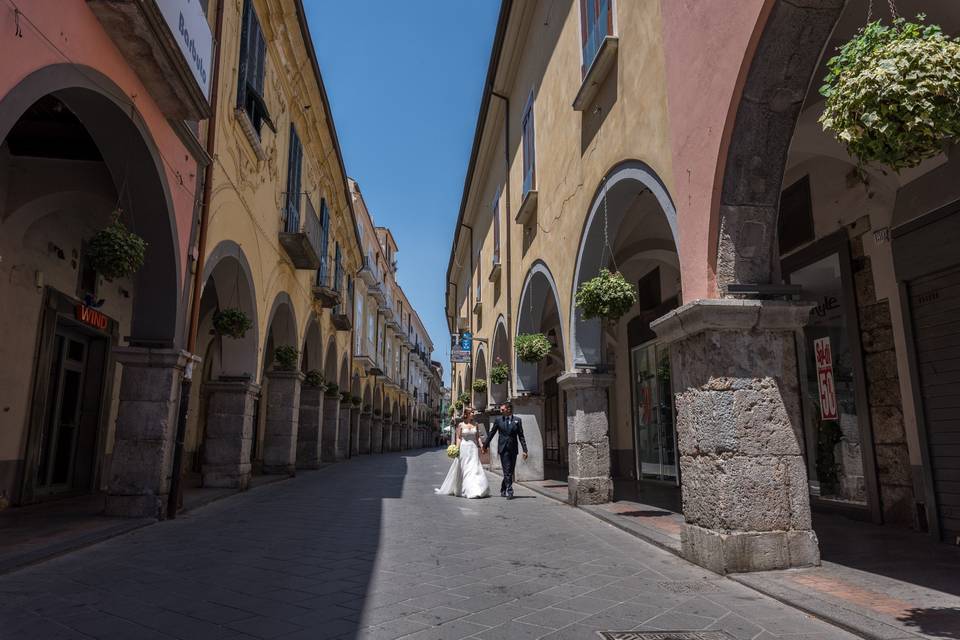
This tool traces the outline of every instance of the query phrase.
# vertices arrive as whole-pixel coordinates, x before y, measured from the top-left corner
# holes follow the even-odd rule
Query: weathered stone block
[[[874,441],[880,444],[897,444],[906,442],[905,430],[902,411],[899,406],[872,406],[870,410]]]
[[[611,501],[613,497],[613,485],[610,477],[579,477],[570,475],[568,479],[569,498],[572,504],[577,505],[603,504]]]
[[[336,451],[337,447],[340,413],[340,399],[336,396],[325,396],[324,399],[321,453],[323,462],[335,462],[337,459]]]
[[[878,475],[881,485],[912,486],[912,474],[909,461],[909,455],[905,444],[875,444],[875,451]]]
[[[570,475],[582,478],[593,477],[605,477],[610,475],[610,450],[608,438],[604,437],[596,442],[580,443],[572,443],[568,444],[569,456],[569,471]]]
[[[895,352],[891,350],[874,353],[869,353],[865,355],[865,366],[868,383],[872,384],[876,381],[886,379],[898,378],[898,372]]]

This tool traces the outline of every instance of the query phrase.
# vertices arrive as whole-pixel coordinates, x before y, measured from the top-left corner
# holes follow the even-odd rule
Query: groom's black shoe
[[[512,492],[511,492],[506,495],[507,500],[511,500],[514,499],[514,496]]]
[[[506,497],[506,495],[507,495],[505,491],[501,491],[500,496],[502,497]]]

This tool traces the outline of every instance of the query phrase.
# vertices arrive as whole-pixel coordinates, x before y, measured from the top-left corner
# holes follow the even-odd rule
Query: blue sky
[[[391,228],[400,248],[398,280],[426,326],[435,345],[434,358],[444,364],[444,377],[449,378],[449,336],[443,311],[446,270],[476,118],[499,7],[499,0],[304,0],[348,173],[357,180],[376,223]]]

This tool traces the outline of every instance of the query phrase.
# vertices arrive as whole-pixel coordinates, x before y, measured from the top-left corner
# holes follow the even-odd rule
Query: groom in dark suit
[[[521,420],[512,415],[512,403],[505,402],[500,405],[501,416],[496,419],[484,444],[484,448],[488,448],[495,434],[499,432],[498,451],[502,467],[503,477],[501,488],[501,497],[505,496],[508,500],[513,499],[513,480],[518,452],[518,441],[523,450],[523,459],[528,459],[528,451],[523,432]]]

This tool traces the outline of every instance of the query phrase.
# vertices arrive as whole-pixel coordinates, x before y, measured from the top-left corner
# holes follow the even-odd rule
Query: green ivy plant
[[[529,334],[518,334],[514,341],[514,348],[519,359],[525,362],[538,362],[548,355],[552,347],[547,337],[541,333],[531,333]]]
[[[481,394],[486,392],[487,388],[487,381],[482,378],[476,378],[472,384],[472,388],[475,393]]]
[[[334,383],[327,383],[326,386],[326,391],[325,395],[329,397],[336,397],[339,392],[339,388],[338,384]]]
[[[144,265],[147,244],[141,237],[128,230],[120,219],[123,210],[118,209],[113,212],[111,224],[95,234],[86,247],[86,253],[91,265],[96,272],[109,279],[115,279],[125,277],[137,272]]]
[[[457,400],[454,405],[454,407],[458,412],[462,411],[464,406],[464,402],[460,400]]]
[[[299,352],[293,347],[288,345],[284,345],[276,348],[274,354],[275,369],[281,371],[292,371],[296,370]]]
[[[309,387],[316,388],[324,387],[324,378],[321,372],[316,369],[312,369],[305,374],[304,384]]]
[[[578,287],[575,297],[575,305],[582,311],[582,315],[585,320],[600,317],[612,321],[616,321],[630,310],[637,301],[637,293],[635,287],[625,279],[620,272],[611,272],[604,267],[597,276],[583,283]]]
[[[243,311],[237,308],[226,308],[217,311],[213,317],[213,326],[214,330],[217,335],[224,336],[235,339],[239,339],[243,338],[248,330],[252,328],[253,324],[248,315]]]
[[[827,62],[828,73],[819,92],[827,99],[820,122],[824,130],[832,133],[858,161],[862,173],[864,164],[877,162],[897,171],[913,167],[943,151],[944,144],[960,139],[960,40],[944,35],[939,26],[922,24],[926,16],[919,14],[915,23],[897,17],[890,26],[876,21],[867,24]]]
[[[469,404],[469,403],[471,399],[470,394],[467,392],[462,392],[458,397],[458,401],[464,405]]]
[[[498,358],[495,362],[494,366],[491,368],[490,377],[490,381],[492,384],[499,385],[504,384],[508,381],[510,373],[508,365]]]

